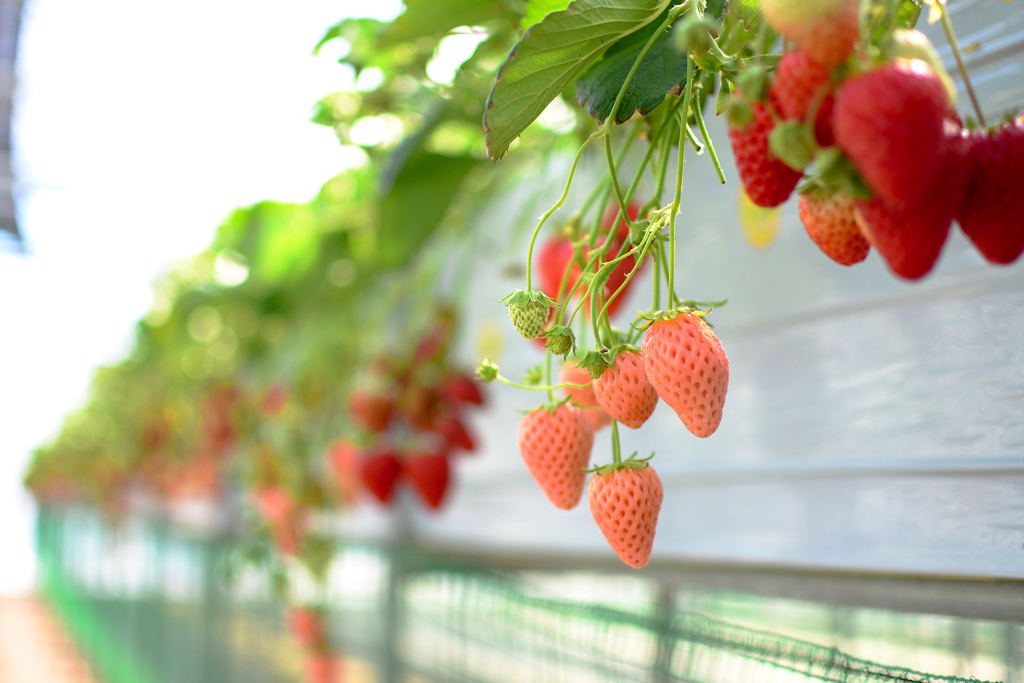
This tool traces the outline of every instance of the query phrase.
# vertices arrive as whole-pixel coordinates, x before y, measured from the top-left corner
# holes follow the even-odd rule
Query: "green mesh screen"
[[[610,681],[729,683],[740,681],[953,682],[981,673],[991,680],[1011,680],[1018,674],[1021,626],[772,599],[741,593],[661,585],[647,578],[584,572],[505,572],[466,565],[405,546],[339,545],[326,587],[318,587],[297,567],[290,578],[294,600],[321,604],[329,610],[332,645],[345,656],[345,681],[587,682]],[[254,683],[302,680],[302,656],[284,628],[281,608],[270,597],[269,578],[252,569],[226,583],[222,564],[232,548],[231,540],[188,535],[165,524],[136,520],[113,527],[86,510],[48,510],[41,512],[37,529],[42,587],[61,618],[107,683]],[[849,652],[877,652],[884,664]],[[923,673],[929,670],[961,672],[962,676]]]

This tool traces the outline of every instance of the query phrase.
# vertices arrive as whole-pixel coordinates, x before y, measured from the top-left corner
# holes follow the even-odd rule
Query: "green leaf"
[[[435,231],[464,179],[478,161],[469,156],[455,157],[423,152],[411,156],[396,177],[389,191],[381,200],[378,240],[378,259],[384,267],[400,267],[412,258]]]
[[[638,30],[658,17],[668,4],[668,0],[574,0],[566,10],[549,14],[542,22],[531,27],[513,49],[506,61],[499,70],[495,84],[488,98],[484,121],[488,153],[495,162],[503,156],[514,139],[541,114],[547,105],[597,57],[615,41]]]
[[[685,82],[687,62],[686,55],[676,49],[669,33],[665,32],[654,43],[642,62],[627,90],[616,114],[616,123],[620,124],[628,120],[637,109],[644,116],[662,103],[668,93],[679,95]],[[616,98],[643,45],[638,44],[631,49],[619,52],[596,63],[576,81],[576,95],[579,102],[592,116],[603,122],[609,115]]]
[[[412,42],[421,37],[431,37],[446,33],[455,27],[479,25],[497,17],[501,11],[501,4],[493,0],[447,0],[440,2],[433,0],[405,0],[406,9],[391,25],[386,35],[389,43]]]
[[[525,30],[542,21],[547,15],[557,11],[565,10],[571,0],[530,0],[527,5],[521,26]]]

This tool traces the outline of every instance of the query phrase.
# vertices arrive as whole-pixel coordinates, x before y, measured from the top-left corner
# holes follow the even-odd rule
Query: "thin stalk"
[[[978,118],[980,124],[983,128],[987,127],[985,121],[984,116],[979,105],[968,73],[961,54],[951,20],[947,11],[944,0],[934,0],[935,4],[939,9],[944,30],[965,85],[973,107]]]
[[[546,354],[545,381],[550,388],[552,380],[552,352],[547,349]],[[547,392],[548,401],[553,402],[554,400],[553,389],[549,389]]]
[[[613,453],[612,451],[613,463],[617,465],[621,464],[621,450],[618,426],[618,421],[613,419],[612,422],[612,445]]]
[[[687,114],[691,103],[692,91],[693,69],[694,65],[692,57],[687,57],[687,78],[684,99],[684,103],[680,117],[680,126],[679,151],[677,168],[675,194],[670,211],[668,293],[669,305],[674,307],[677,300],[674,289],[675,273],[676,239],[676,216],[679,210],[685,158],[684,144]]]
[[[694,107],[694,113],[703,139],[721,184],[726,184],[726,178],[706,126],[701,107]]]
[[[541,218],[533,233],[529,244],[528,255],[526,266],[527,278],[527,292],[532,291],[532,255],[536,240],[544,224],[551,215],[559,208],[563,205],[567,197],[574,174],[579,161],[584,151],[595,138],[597,133],[590,136],[581,146],[574,158],[562,195],[559,199]]]

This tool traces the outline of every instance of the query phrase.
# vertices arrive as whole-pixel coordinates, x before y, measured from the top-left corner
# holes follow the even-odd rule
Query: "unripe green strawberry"
[[[761,10],[765,18],[788,40],[794,43],[812,59],[827,68],[832,68],[845,61],[853,51],[859,38],[859,4],[857,0],[761,0]]]
[[[595,473],[587,485],[588,500],[592,516],[609,544],[623,562],[635,568],[643,567],[649,562],[659,513],[663,498],[663,484],[654,469],[648,466],[642,469],[627,467],[604,474]]]
[[[578,408],[563,403],[550,411],[545,407],[538,408],[524,417],[519,425],[518,442],[520,453],[532,476],[548,498],[556,507],[567,510],[576,506],[581,499],[585,482],[585,469],[589,463],[594,437],[593,427]]]
[[[661,399],[673,409],[690,432],[699,437],[706,438],[716,431],[722,419],[722,412],[728,388],[729,368],[728,360],[719,341],[702,317],[694,313],[682,312],[673,317],[660,319],[653,323],[645,334],[642,345],[642,354],[647,377]]]
[[[599,404],[608,415],[630,428],[637,429],[645,423],[657,406],[658,395],[646,377],[643,361],[639,352],[634,350],[624,350],[615,355],[613,367],[608,368],[593,384],[594,394]]]
[[[507,305],[509,316],[516,330],[524,339],[531,340],[540,337],[548,321],[554,301],[542,292],[525,292],[517,290],[500,301]]]
[[[866,258],[870,250],[870,244],[862,234],[855,218],[855,206],[853,200],[839,192],[824,196],[808,195],[801,196],[799,204],[799,215],[809,237],[827,256],[837,263],[848,266],[861,262]]]

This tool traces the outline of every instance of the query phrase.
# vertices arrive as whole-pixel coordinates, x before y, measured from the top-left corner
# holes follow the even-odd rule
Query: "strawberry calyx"
[[[585,470],[587,472],[593,472],[600,476],[604,476],[616,471],[620,471],[628,469],[636,469],[641,470],[649,467],[649,460],[656,454],[653,452],[645,458],[637,458],[638,451],[634,451],[628,458],[618,463],[611,463],[592,467]]]
[[[520,308],[524,308],[531,303],[538,302],[548,307],[554,306],[556,302],[549,296],[541,291],[534,291],[526,292],[518,289],[498,301],[505,304],[510,307],[514,306]]]
[[[489,383],[492,382],[498,378],[499,370],[498,366],[492,362],[489,358],[484,358],[476,370],[476,375],[481,381]]]
[[[554,399],[539,405],[534,409],[527,411],[523,411],[524,416],[530,414],[543,410],[550,414],[555,412],[558,408],[568,404],[572,397],[566,396],[559,399]]]
[[[686,300],[677,302],[678,304],[675,308],[641,314],[643,322],[633,325],[634,329],[641,332],[645,331],[656,322],[663,320],[670,320],[684,314],[690,314],[703,317],[709,314],[713,309],[721,307],[727,304],[728,300],[724,300],[712,302],[702,301]]]

